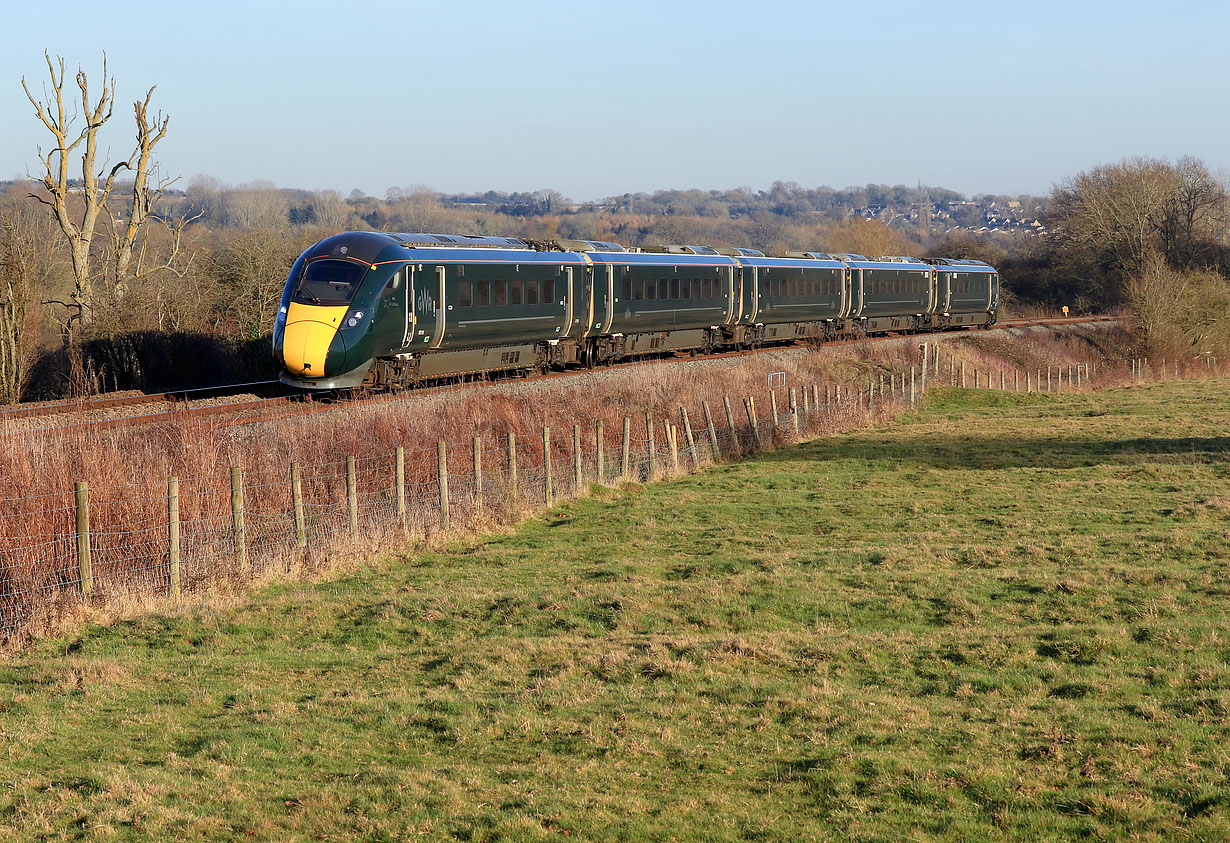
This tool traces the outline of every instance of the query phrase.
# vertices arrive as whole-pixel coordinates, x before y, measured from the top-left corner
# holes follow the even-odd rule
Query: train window
[[[686,299],[691,297],[691,280],[686,278],[680,280],[679,284],[680,288],[680,298]]]
[[[509,303],[512,305],[520,305],[522,302],[522,295],[523,285],[521,280],[510,281],[509,294]]]
[[[622,281],[622,289],[623,299],[626,301],[632,299],[632,278],[625,277]]]
[[[482,307],[489,306],[490,302],[490,282],[486,280],[475,281],[476,290],[475,301],[476,306]]]
[[[670,293],[669,298],[674,299],[680,298],[680,279],[676,277],[670,279]]]
[[[458,307],[468,307],[472,306],[473,298],[473,283],[469,281],[458,281],[458,299],[457,303]]]
[[[645,280],[639,278],[635,280],[634,293],[633,299],[637,300],[645,300]]]
[[[656,300],[657,298],[658,283],[657,279],[647,279],[646,290],[647,295],[646,296],[648,300]]]
[[[369,265],[347,260],[322,259],[309,262],[305,267],[293,300],[300,303],[319,305],[347,304],[351,301]]]
[[[556,304],[555,279],[548,278],[543,281],[541,301],[545,304]]]
[[[504,280],[495,280],[494,285],[493,306],[506,306],[508,303],[508,297],[507,290],[508,282]]]
[[[539,282],[535,280],[531,280],[526,283],[525,296],[526,304],[534,305],[539,303]]]

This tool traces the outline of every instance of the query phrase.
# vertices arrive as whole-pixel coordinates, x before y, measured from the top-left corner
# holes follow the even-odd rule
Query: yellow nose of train
[[[347,311],[348,306],[330,307],[314,306],[291,303],[288,308],[283,339],[283,354],[286,368],[291,374],[310,378],[325,376],[325,362],[330,346]]]

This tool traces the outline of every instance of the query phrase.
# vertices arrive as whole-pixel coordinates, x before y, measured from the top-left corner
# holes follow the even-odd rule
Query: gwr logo
[[[418,292],[416,310],[421,313],[426,314],[434,314],[436,310],[436,303],[430,292],[425,289]]]

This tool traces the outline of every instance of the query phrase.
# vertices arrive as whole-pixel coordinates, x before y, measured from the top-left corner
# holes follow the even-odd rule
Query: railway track
[[[284,387],[276,379],[230,385],[141,394],[107,395],[61,402],[19,405],[0,410],[0,424],[36,419],[48,419],[52,423],[35,427],[31,425],[29,429],[65,428],[86,425],[102,428],[169,419],[187,414],[204,415],[239,411],[299,399],[299,394]],[[273,395],[258,398],[244,397],[234,401],[216,400],[236,395],[248,396],[258,392],[273,392]]]
[[[42,405],[23,405],[0,411],[0,425],[7,421],[41,417],[70,417],[59,423],[27,428],[31,432],[86,426],[101,429],[162,422],[189,417],[232,415],[234,424],[298,416],[336,408],[336,396],[326,396],[324,401],[314,400],[312,395],[286,389],[277,381],[261,381],[243,384],[150,394],[112,396]],[[1012,320],[998,323],[987,330],[1027,327],[1057,326],[1119,321],[1117,316]],[[752,349],[672,358],[682,362],[712,360],[783,350],[791,346],[773,345]],[[489,378],[419,387],[412,394],[419,395],[486,387],[494,383]],[[825,343],[822,348],[899,339],[912,335],[891,333],[868,338],[838,340]],[[522,382],[570,377],[589,370],[568,370],[528,376],[519,375],[514,378]],[[405,392],[345,397],[343,401],[379,402],[400,399]],[[236,394],[250,395],[253,390],[272,391],[272,395],[206,404],[193,402]],[[162,404],[166,409],[116,415],[100,415],[117,409],[155,407]],[[619,366],[646,362],[638,359]],[[942,337],[946,334],[927,334],[928,337]]]

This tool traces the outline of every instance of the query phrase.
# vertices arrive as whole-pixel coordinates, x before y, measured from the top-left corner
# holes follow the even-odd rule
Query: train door
[[[615,311],[616,302],[615,291],[615,265],[606,265],[600,277],[598,267],[590,267],[588,271],[592,280],[593,296],[598,302],[593,314],[592,329],[596,332],[602,334],[609,334],[612,327]]]
[[[563,297],[562,304],[564,308],[563,328],[560,332],[560,337],[572,336],[574,327],[579,321],[578,312],[575,306],[574,271],[572,267],[565,267]]]
[[[384,289],[376,306],[376,317],[374,321],[377,333],[377,341],[381,352],[405,348],[409,341],[412,315],[413,298],[410,290],[413,268],[408,265],[401,268],[392,276]]]
[[[860,269],[850,268],[850,286],[851,304],[849,313],[851,317],[861,317],[865,303],[864,270]]]
[[[403,288],[404,294],[404,326],[401,347],[405,348],[411,344],[415,325],[414,302],[414,289],[415,269],[414,265],[408,265],[405,269]]]
[[[421,278],[416,278],[414,293],[415,306],[413,319],[415,325],[421,324],[425,327],[415,332],[415,338],[422,333],[424,342],[419,345],[434,349],[441,347],[446,328],[445,301],[445,266],[435,266],[430,274],[424,272]],[[430,337],[425,333],[429,325],[431,329]]]
[[[988,301],[988,310],[991,312],[997,311],[999,290],[998,277],[997,273],[989,273],[987,277],[989,286]]]
[[[742,267],[728,267],[725,285],[725,297],[727,301],[727,310],[724,324],[734,325],[741,312],[741,304],[738,304],[741,289]]]
[[[753,266],[745,266],[742,273],[743,279],[741,301],[741,321],[750,323],[754,321],[759,304],[758,287],[758,268]]]

